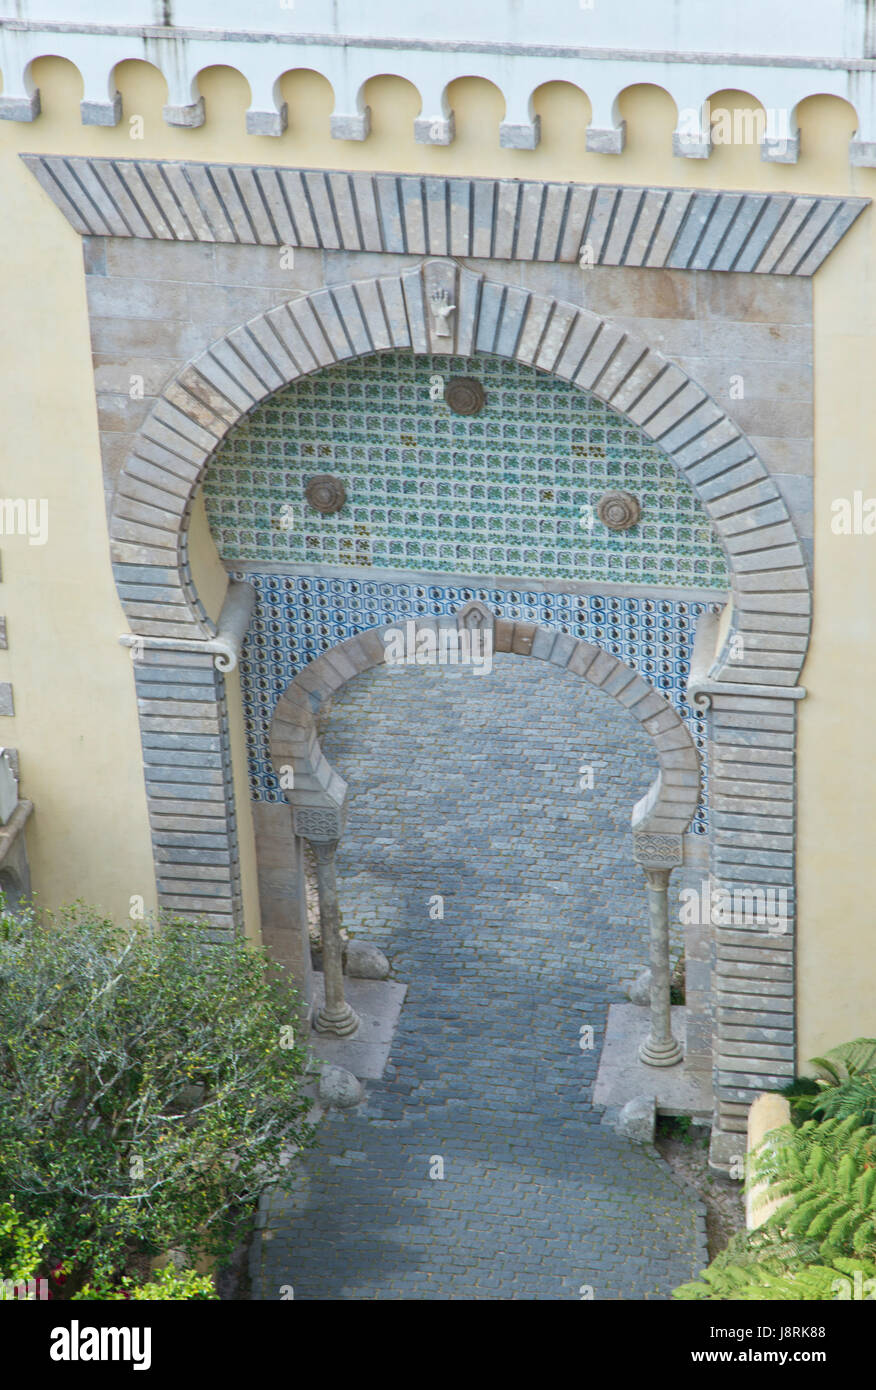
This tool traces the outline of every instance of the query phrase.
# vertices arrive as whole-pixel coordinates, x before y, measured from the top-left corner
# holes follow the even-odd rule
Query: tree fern
[[[876,1069],[876,1038],[859,1038],[828,1051],[824,1056],[811,1059],[810,1064],[820,1078],[831,1085],[837,1085],[850,1078]]]
[[[813,1077],[798,1077],[781,1089],[788,1100],[795,1125],[813,1117],[844,1118],[857,1113],[864,1123],[876,1125],[876,1038],[859,1038],[828,1051],[824,1056],[811,1058],[809,1064],[817,1074]]]
[[[769,1263],[729,1264],[717,1269],[715,1261],[702,1272],[701,1278],[674,1289],[673,1298],[683,1301],[844,1301],[860,1298],[872,1299],[876,1293],[876,1262],[866,1259],[852,1259],[840,1256],[830,1261],[791,1268],[781,1268]]]
[[[800,1078],[786,1088],[796,1123],[773,1131],[751,1160],[747,1185],[761,1188],[761,1198],[778,1204],[768,1220],[757,1230],[733,1237],[726,1248],[695,1280],[676,1289],[673,1296],[681,1300],[794,1301],[876,1299],[876,1039],[861,1038],[811,1061],[818,1079]]]
[[[784,1199],[766,1224],[785,1229],[791,1237],[816,1241],[823,1255],[876,1254],[876,1132],[856,1114],[842,1119],[830,1119],[823,1122],[808,1121],[796,1129],[786,1128],[774,1131],[771,1144],[764,1145],[752,1161],[749,1183],[765,1183],[765,1198]]]
[[[827,1119],[836,1118],[843,1119],[856,1114],[862,1122],[871,1126],[876,1126],[876,1071],[872,1070],[852,1077],[824,1089],[812,1100],[811,1111],[813,1115]]]
[[[740,1232],[731,1237],[725,1249],[718,1254],[711,1263],[710,1268],[719,1269],[730,1267],[741,1268],[756,1264],[766,1264],[778,1270],[788,1269],[798,1265],[815,1262],[819,1255],[818,1244],[810,1240],[799,1240],[777,1227],[764,1226],[754,1230]]]

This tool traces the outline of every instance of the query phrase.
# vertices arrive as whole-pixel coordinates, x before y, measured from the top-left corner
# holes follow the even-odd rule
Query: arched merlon
[[[367,140],[370,127],[361,89],[370,78],[401,72],[419,92],[422,108],[414,126],[417,140],[445,145],[454,139],[454,123],[445,92],[459,78],[476,77],[500,89],[507,109],[498,134],[501,144],[530,150],[539,143],[539,123],[531,108],[532,93],[546,82],[566,82],[586,90],[594,114],[587,141],[589,149],[619,154],[624,148],[624,128],[615,111],[618,95],[631,86],[660,83],[680,111],[700,108],[710,94],[727,90],[752,92],[766,111],[788,112],[807,97],[829,95],[849,102],[857,111],[858,129],[848,152],[852,164],[876,165],[876,77],[865,5],[858,0],[805,0],[776,10],[771,41],[763,5],[751,0],[735,5],[732,26],[719,7],[692,0],[652,0],[637,17],[637,48],[630,48],[630,29],[621,6],[591,6],[586,16],[566,0],[543,0],[523,30],[538,30],[538,43],[515,40],[504,6],[482,6],[478,16],[479,41],[466,41],[471,21],[446,5],[429,9],[390,4],[369,15],[367,36],[352,31],[361,27],[329,0],[309,0],[307,32],[282,32],[285,23],[298,29],[294,9],[269,5],[271,29],[259,29],[259,17],[226,0],[212,0],[208,27],[156,24],[144,0],[141,14],[122,25],[87,22],[6,19],[0,27],[0,67],[3,77],[0,118],[28,122],[39,119],[42,101],[29,69],[36,58],[52,54],[76,65],[83,81],[82,122],[116,127],[124,117],[113,69],[123,61],[145,61],[160,69],[168,86],[163,118],[172,126],[199,127],[207,115],[197,87],[200,72],[217,65],[234,69],[249,85],[251,97],[245,128],[252,135],[282,137],[288,117],[279,82],[284,73],[303,67],[317,72],[331,84],[335,98],[330,134],[344,140]],[[761,140],[762,158],[796,159],[796,140]],[[673,142],[680,157],[709,157],[709,139]],[[668,34],[685,32],[687,52],[664,48]],[[832,35],[843,34],[843,56],[834,55]],[[240,30],[241,22],[253,24],[255,31]]]
[[[358,356],[403,349],[423,354],[494,354],[554,374],[591,393],[624,415],[660,445],[701,500],[726,550],[732,575],[734,630],[744,632],[743,649],[731,663],[718,657],[709,678],[750,685],[794,687],[804,656],[810,616],[809,582],[801,548],[784,499],[751,444],[718,404],[681,369],[637,338],[581,307],[488,280],[450,260],[431,260],[404,273],[321,290],[272,309],[230,333],[189,364],[166,389],[141,428],[119,481],[111,524],[112,555],[120,590],[134,633],[169,638],[209,638],[215,633],[194,589],[186,554],[188,520],[194,494],[215,447],[257,404],[300,377]],[[450,338],[436,335],[429,303],[434,292],[446,292],[455,308]]]
[[[650,863],[657,859],[680,863],[680,839],[696,811],[700,793],[700,759],[690,734],[677,712],[643,677],[600,647],[529,622],[495,619],[494,650],[542,659],[583,679],[626,707],[652,739],[660,770],[649,791],[632,810],[635,856]],[[290,787],[285,794],[292,806],[296,833],[308,839],[336,839],[343,831],[348,785],[323,755],[316,730],[315,715],[323,701],[359,674],[385,663],[388,632],[403,631],[412,622],[416,632],[459,627],[458,615],[440,618],[419,617],[367,630],[329,649],[298,673],[279,700],[272,719],[269,738],[271,760],[282,787]]]

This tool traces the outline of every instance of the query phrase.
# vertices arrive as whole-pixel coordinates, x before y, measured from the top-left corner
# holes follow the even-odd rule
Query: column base
[[[339,1009],[331,1010],[324,1006],[320,1008],[313,1020],[313,1027],[315,1031],[322,1033],[328,1033],[340,1036],[347,1036],[356,1032],[360,1024],[360,1019],[353,1009],[346,1003]]]
[[[638,1054],[639,1060],[650,1066],[665,1067],[676,1065],[683,1060],[683,1048],[673,1036],[668,1041],[654,1044],[649,1037],[639,1047]]]

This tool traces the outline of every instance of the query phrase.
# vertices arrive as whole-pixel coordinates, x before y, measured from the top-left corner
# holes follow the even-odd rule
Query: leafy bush
[[[796,1129],[789,1126],[772,1132],[772,1143],[762,1146],[753,1159],[748,1184],[766,1183],[766,1196],[785,1199],[760,1229],[736,1235],[695,1281],[677,1287],[672,1296],[678,1300],[817,1301],[875,1296],[876,1281],[876,1132],[853,1116],[846,1120],[808,1121]]]
[[[822,1093],[824,1087],[814,1078],[805,1076],[796,1078],[782,1088],[780,1093],[788,1100],[791,1112],[791,1119],[793,1124],[798,1125],[812,1118],[814,1103]]]
[[[141,1284],[129,1277],[123,1277],[118,1285],[114,1285],[105,1280],[91,1283],[72,1296],[73,1300],[88,1301],[110,1301],[121,1300],[144,1301],[214,1300],[218,1298],[211,1276],[198,1274],[192,1269],[178,1270],[171,1263],[156,1272],[151,1280]]]
[[[814,1067],[818,1076],[828,1084],[837,1085],[853,1077],[876,1069],[876,1038],[859,1038],[829,1051],[825,1056],[811,1059],[810,1065]]]
[[[24,1282],[36,1278],[48,1237],[48,1227],[44,1221],[26,1220],[13,1202],[0,1202],[0,1279]]]
[[[783,1088],[781,1093],[788,1098],[794,1123],[799,1124],[816,1116],[827,1118],[846,1118],[853,1114],[859,1115],[863,1123],[876,1124],[876,1039],[860,1038],[831,1050],[823,1056],[811,1059],[809,1064],[816,1072],[815,1077],[799,1077]]]
[[[241,1214],[274,1182],[285,1188],[292,1180],[288,1156],[313,1138],[301,1086],[307,1053],[291,1038],[298,998],[262,955],[241,943],[206,946],[196,926],[177,920],[117,926],[79,904],[54,917],[0,915],[0,1199],[12,1199],[27,1221],[44,1223],[52,1252],[71,1261],[79,1283],[87,1273],[106,1278],[133,1249],[152,1254],[178,1247],[192,1263],[201,1251],[227,1257],[240,1233]]]
[[[748,1185],[763,1186],[762,1199],[778,1200],[779,1205],[759,1230],[741,1234],[692,1282],[676,1288],[673,1297],[685,1300],[820,1300],[876,1297],[876,1039],[859,1038],[812,1061],[816,1078],[799,1078],[783,1090],[791,1102],[793,1125],[774,1130],[749,1165]]]

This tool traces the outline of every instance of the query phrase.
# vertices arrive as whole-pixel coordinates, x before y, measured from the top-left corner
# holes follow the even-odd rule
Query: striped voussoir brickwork
[[[795,758],[797,698],[784,698],[775,689],[767,696],[712,693],[710,715],[711,869],[713,884],[736,903],[744,904],[746,894],[758,894],[770,925],[745,925],[734,916],[733,925],[716,924],[715,1083],[721,1130],[745,1134],[749,1106],[761,1091],[781,1088],[796,1075],[795,1014]]]
[[[160,908],[204,923],[207,940],[226,940],[241,927],[241,891],[234,793],[224,679],[210,654],[145,649],[134,661],[148,806]]]
[[[763,758],[785,775],[763,734],[775,718],[793,736],[796,685],[806,648],[810,617],[810,589],[804,558],[783,498],[749,441],[715,402],[676,366],[632,336],[584,309],[516,287],[497,284],[448,260],[434,260],[403,273],[318,291],[260,315],[209,348],[168,387],[143,426],[118,488],[112,526],[113,557],[124,594],[139,593],[130,610],[132,626],[168,638],[211,634],[188,576],[182,544],[192,495],[219,440],[256,404],[298,377],[361,354],[404,348],[423,353],[493,353],[550,371],[593,393],[629,417],[660,444],[701,499],[730,558],[734,608],[730,637],[743,638],[729,661],[729,640],[709,671],[716,733],[728,717],[755,745],[755,776],[747,762],[736,777],[716,779],[717,811],[727,815],[727,839],[714,842],[713,876],[743,886],[793,882],[792,852],[783,847],[759,848],[750,828],[772,812],[772,799],[752,807],[768,777],[756,776]],[[744,1103],[793,1068],[792,894],[788,895],[788,931],[780,938],[742,928],[736,936],[719,928],[719,1072],[716,1076],[720,1126],[739,1126]],[[429,305],[434,292],[446,291],[457,308],[450,338],[436,336]],[[782,783],[782,805],[793,815],[793,782]]]
[[[121,160],[25,153],[22,158],[70,223],[83,235],[286,246],[319,249],[556,262],[577,262],[585,245],[595,265],[726,271],[812,276],[870,200],[797,194],[708,191],[292,169],[173,161]]]
[[[545,661],[584,679],[627,708],[653,740],[659,767],[658,779],[632,811],[634,841],[642,834],[652,843],[665,843],[669,864],[680,862],[681,839],[696,811],[700,792],[700,765],[697,750],[685,723],[666,699],[630,667],[597,645],[527,622],[498,619],[495,623],[495,651],[528,656]],[[292,768],[292,784],[285,794],[292,806],[296,832],[303,835],[315,812],[321,813],[326,833],[311,838],[335,839],[342,831],[348,785],[329,764],[319,744],[314,717],[322,702],[355,676],[385,662],[388,632],[398,631],[405,637],[404,622],[369,629],[332,647],[302,670],[280,698],[272,720],[270,735],[271,758],[282,785],[289,785],[283,771]],[[411,620],[415,632],[457,628],[457,618],[418,617]]]
[[[794,686],[805,652],[810,607],[808,574],[798,538],[782,495],[751,444],[716,402],[678,367],[637,338],[587,310],[517,287],[498,284],[449,260],[433,260],[398,275],[359,281],[306,295],[256,317],[217,342],[187,366],[165,390],[141,428],[118,485],[111,528],[113,560],[134,630],[165,637],[205,637],[214,633],[192,586],[183,543],[195,489],[218,442],[258,403],[301,376],[361,355],[404,348],[423,354],[493,353],[559,376],[594,394],[630,419],[662,447],[702,501],[731,560],[735,628],[745,634],[738,658],[715,673],[717,679],[743,685]],[[456,307],[450,337],[437,336],[430,309],[431,297],[446,292]]]
[[[676,364],[606,318],[526,287],[527,261],[587,264],[811,277],[867,203],[866,199],[599,186],[28,155],[28,166],[75,229],[83,235],[416,255],[421,263],[374,278],[371,258],[348,283],[307,293],[258,315],[214,343],[178,373],[140,427],[118,485],[111,524],[112,559],[132,631],[160,643],[197,644],[216,635],[188,571],[186,539],[193,496],[216,446],[256,405],[304,375],[368,354],[400,350],[436,355],[494,354],[554,374],[591,393],[625,416],[662,448],[701,500],[728,555],[732,581],[732,622],[690,696],[709,706],[713,775],[711,884],[729,891],[782,893],[779,927],[716,924],[716,1126],[730,1144],[744,1128],[746,1107],[758,1092],[779,1085],[795,1071],[794,986],[795,726],[810,620],[810,583],[798,536],[782,494],[749,440],[720,406]],[[162,904],[206,915],[217,931],[229,931],[241,909],[223,682],[207,652],[148,651],[137,675],[158,880]],[[345,787],[321,756],[309,718],[321,692],[306,683],[350,679],[374,634],[363,634],[322,657],[298,677],[281,703],[272,757],[296,770],[298,832],[320,837],[341,828]],[[673,782],[685,815],[692,783],[668,779],[638,811],[652,854],[661,851],[663,803]],[[500,284],[450,257],[521,262],[521,284]],[[437,335],[431,303],[454,304],[448,337]],[[550,661],[564,657],[566,639],[535,635],[532,646],[551,641]]]

